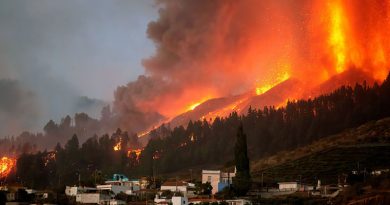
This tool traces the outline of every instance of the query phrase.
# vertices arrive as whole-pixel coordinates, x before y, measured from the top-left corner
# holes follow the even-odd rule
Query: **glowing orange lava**
[[[343,72],[346,68],[346,39],[345,35],[346,23],[346,18],[342,6],[339,0],[329,3],[330,18],[330,22],[329,37],[328,42],[330,46],[334,56],[335,60],[335,68],[337,73]]]
[[[286,80],[290,78],[290,77],[289,73],[286,72],[281,75],[280,75],[270,83],[267,83],[258,87],[256,87],[255,91],[256,95],[260,95],[266,92],[275,86]]]
[[[186,111],[190,111],[193,110],[198,106],[204,102],[212,98],[214,98],[209,95],[205,96],[207,97],[204,97],[200,100],[191,104],[187,107]]]
[[[189,110],[194,110],[197,106],[201,104],[201,102],[197,102],[199,103],[195,103],[189,106]]]
[[[15,166],[16,164],[16,159],[7,157],[2,157],[0,160],[0,178],[4,178],[8,176]]]

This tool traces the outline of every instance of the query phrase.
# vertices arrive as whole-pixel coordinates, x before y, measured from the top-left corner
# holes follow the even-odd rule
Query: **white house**
[[[233,183],[232,182],[233,176],[234,178],[236,174],[234,171],[233,173],[229,172],[222,172],[219,170],[202,170],[202,183],[206,183],[209,182],[213,188],[212,190],[212,194],[214,194],[218,192],[224,190],[222,189]]]

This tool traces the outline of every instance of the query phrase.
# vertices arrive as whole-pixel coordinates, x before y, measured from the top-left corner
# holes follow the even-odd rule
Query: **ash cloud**
[[[301,17],[292,11],[292,7],[298,7],[302,4],[292,0],[278,1],[268,1],[248,0],[244,1],[228,0],[185,0],[157,0],[156,5],[159,9],[159,18],[148,25],[147,34],[156,46],[155,54],[142,62],[146,71],[146,76],[140,76],[137,80],[117,89],[115,93],[114,109],[117,113],[120,119],[125,120],[127,124],[132,124],[126,121],[133,113],[144,113],[147,117],[151,113],[157,113],[168,118],[185,111],[189,105],[208,98],[237,94],[252,88],[257,81],[262,82],[282,72],[290,72],[283,64],[290,63],[295,54],[294,35],[300,28],[291,22]],[[149,124],[156,123],[150,120]],[[148,124],[147,119],[144,124]]]

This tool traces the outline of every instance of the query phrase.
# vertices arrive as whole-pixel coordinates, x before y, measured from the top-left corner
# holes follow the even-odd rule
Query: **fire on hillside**
[[[0,159],[0,179],[2,179],[8,176],[13,170],[16,165],[16,159],[11,157],[7,157],[5,156]]]

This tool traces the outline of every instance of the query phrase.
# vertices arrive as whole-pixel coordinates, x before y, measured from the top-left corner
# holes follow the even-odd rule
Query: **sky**
[[[0,0],[0,30],[1,78],[24,79],[30,81],[36,80],[27,78],[37,72],[69,86],[82,95],[105,100],[112,100],[113,90],[118,86],[135,79],[138,75],[144,72],[140,60],[152,54],[154,49],[152,43],[145,34],[148,22],[156,18],[157,14],[151,0],[109,0],[68,0],[64,1],[56,0]]]
[[[99,108],[89,110],[84,106],[84,110],[97,118],[102,102],[109,103],[113,100],[114,90],[118,86],[134,80],[140,75],[145,73],[140,60],[153,54],[154,48],[152,41],[147,38],[146,31],[148,23],[157,18],[158,14],[152,0],[65,0],[0,0],[0,79],[4,88],[0,90],[0,123],[4,124],[18,119],[7,120],[7,116],[15,103],[22,107],[32,107],[21,111],[15,108],[21,114],[17,118],[27,118],[25,124],[11,126],[11,127],[27,129],[40,127],[50,119],[58,120],[67,114],[71,114],[82,109],[77,107],[80,102],[78,97],[85,96],[93,100],[97,99]],[[0,134],[13,131],[0,126]],[[19,90],[21,94],[15,94],[15,90]],[[31,122],[31,118],[36,119],[37,122]],[[11,97],[5,94],[14,93]],[[22,101],[17,103],[11,101]]]

